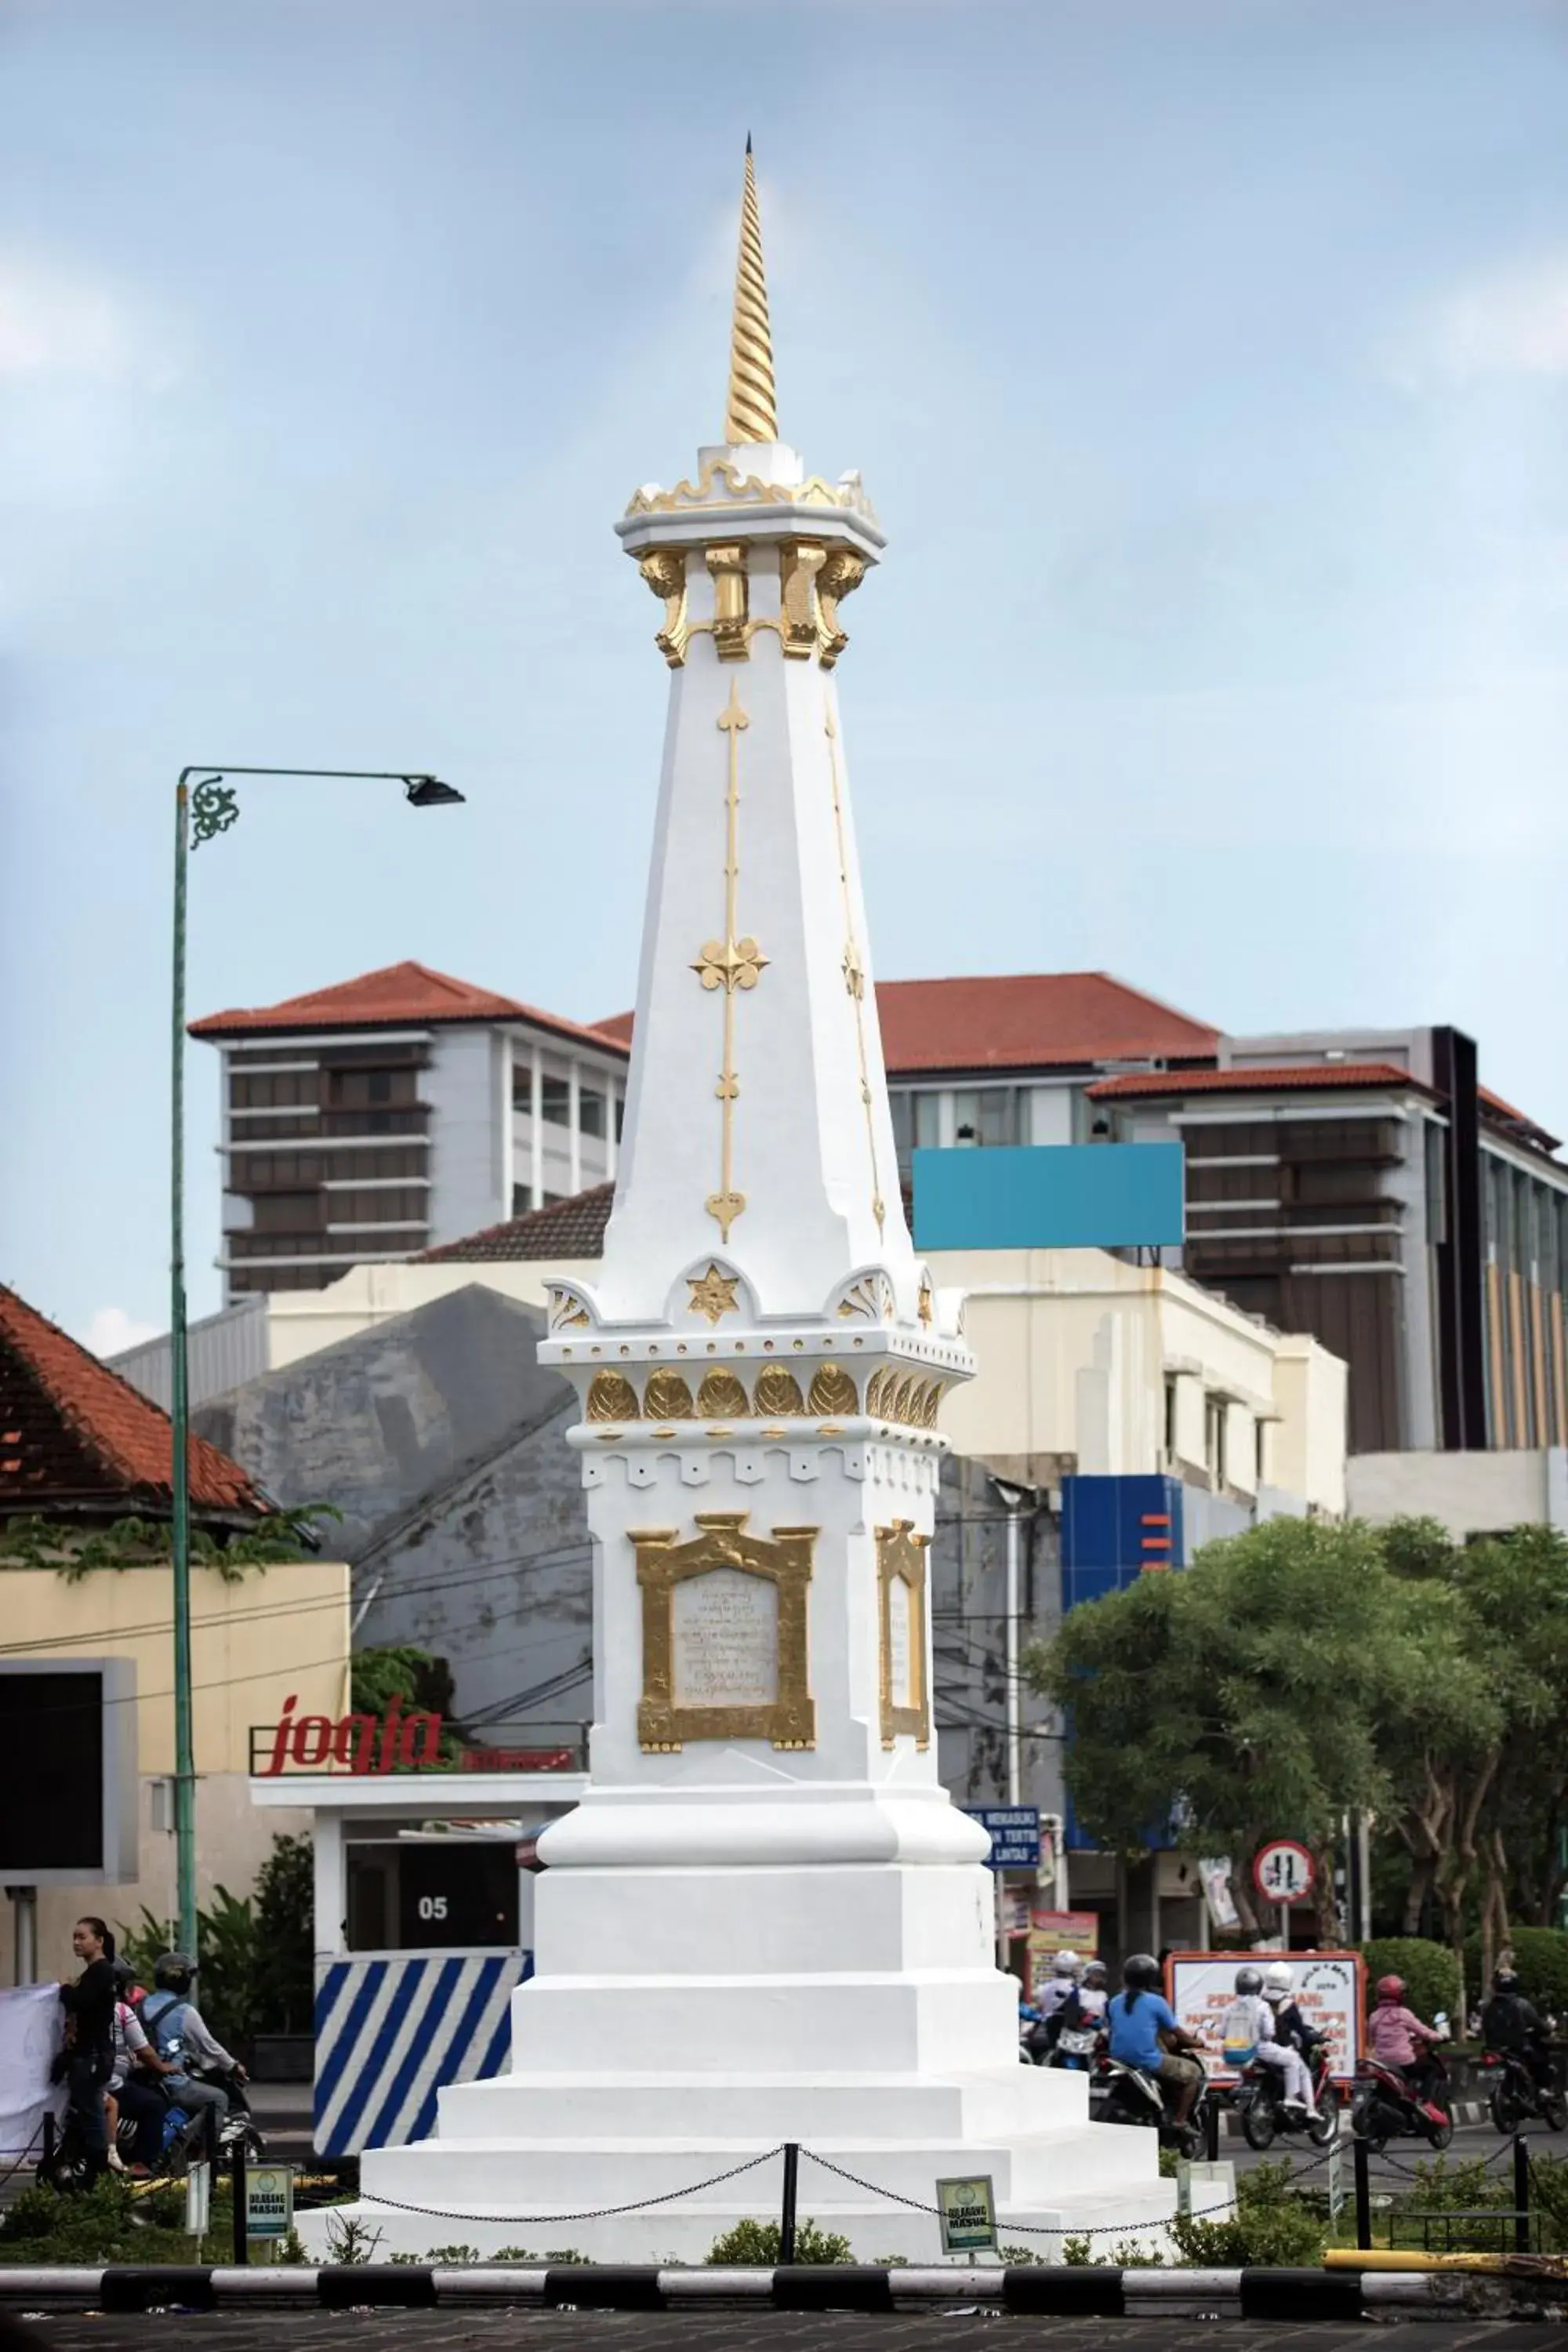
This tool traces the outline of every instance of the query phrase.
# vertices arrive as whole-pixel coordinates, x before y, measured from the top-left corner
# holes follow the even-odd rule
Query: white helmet
[[[1077,1977],[1081,1964],[1077,1955],[1069,1950],[1063,1950],[1057,1955],[1053,1963],[1053,1974],[1059,1978]]]
[[[1292,1992],[1294,1980],[1293,1969],[1281,1962],[1275,1962],[1265,1970],[1263,1982],[1265,1996],[1271,2000],[1283,2000]]]

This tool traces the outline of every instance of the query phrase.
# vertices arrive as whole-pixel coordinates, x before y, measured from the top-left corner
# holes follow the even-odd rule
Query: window
[[[511,1194],[511,1215],[515,1218],[530,1213],[533,1206],[531,1184],[514,1182]]]
[[[353,1108],[391,1103],[411,1105],[417,1100],[417,1074],[413,1068],[390,1069],[333,1069],[329,1075],[329,1103]]]
[[[906,1162],[913,1149],[936,1148],[941,1140],[941,1095],[937,1092],[898,1088],[890,1090],[889,1098],[896,1149],[900,1161]]]
[[[579,1087],[579,1128],[584,1135],[603,1138],[606,1131],[606,1101],[603,1092]]]
[[[246,1076],[235,1071],[230,1079],[230,1107],[237,1110],[314,1106],[319,1099],[317,1074],[313,1072]]]
[[[568,1079],[545,1075],[542,1081],[542,1115],[544,1121],[563,1125],[570,1123],[570,1087]]]
[[[1009,1087],[958,1090],[954,1096],[954,1140],[960,1146],[995,1147],[1012,1145],[1016,1140],[1016,1090]]]
[[[1175,1374],[1166,1374],[1164,1381],[1163,1406],[1163,1446],[1168,1464],[1175,1459],[1177,1445],[1177,1383]]]
[[[624,1127],[626,1105],[624,1096],[617,1093],[615,1099],[615,1132],[617,1142],[621,1139]]]
[[[1226,1402],[1224,1397],[1210,1394],[1205,1400],[1205,1463],[1213,1486],[1217,1489],[1225,1485],[1226,1477]]]

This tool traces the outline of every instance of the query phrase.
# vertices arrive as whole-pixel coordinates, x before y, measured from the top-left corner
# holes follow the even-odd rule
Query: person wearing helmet
[[[1407,1988],[1404,1979],[1393,1973],[1379,1979],[1376,1988],[1377,2000],[1368,2021],[1373,2057],[1380,2063],[1405,2075],[1414,2097],[1425,2106],[1430,2075],[1424,2060],[1426,2049],[1446,2038],[1439,2030],[1422,2021],[1406,2005]]]
[[[1517,1975],[1510,1967],[1500,1966],[1494,1974],[1492,1991],[1481,2016],[1481,2038],[1486,2048],[1522,2057],[1540,2088],[1549,2090],[1555,2088],[1553,2065],[1545,2043],[1545,2030],[1538,2012],[1522,1993]]]
[[[1273,1963],[1264,1971],[1263,1994],[1274,2014],[1275,2040],[1285,2046],[1300,2052],[1310,2075],[1314,2063],[1314,2054],[1326,2037],[1308,2022],[1295,1997],[1293,1970],[1284,1963]]]
[[[1054,1958],[1050,1978],[1037,1998],[1044,2018],[1050,2020],[1066,2005],[1077,1989],[1081,1963],[1075,1952],[1064,1949]]]
[[[1299,2052],[1281,2042],[1276,2036],[1274,2011],[1264,1995],[1264,1977],[1256,1965],[1240,1967],[1234,1979],[1235,1997],[1225,2015],[1222,2036],[1226,2066],[1239,2075],[1254,2059],[1278,2071],[1283,2078],[1284,2105],[1313,2118],[1316,2110],[1310,2077]]]
[[[221,2119],[228,2114],[228,2094],[216,2084],[197,2079],[190,2071],[193,2065],[231,2074],[243,2083],[247,2074],[209,2030],[190,1995],[198,1963],[187,1954],[172,1950],[162,1955],[153,1967],[154,1989],[142,2003],[142,2021],[158,2056],[177,2070],[167,2075],[167,2086],[176,2104],[194,2116],[200,2108],[214,2107]]]
[[[1084,2024],[1102,2024],[1109,2001],[1108,1972],[1103,1962],[1094,1958],[1085,1966],[1078,1992],[1078,2006]]]
[[[1134,1954],[1123,1964],[1123,1990],[1109,2002],[1106,2014],[1110,2059],[1155,2076],[1171,2101],[1171,2122],[1179,2128],[1189,2119],[1204,2078],[1199,2042],[1182,2029],[1162,1992],[1163,1973],[1157,1959],[1151,1954]]]

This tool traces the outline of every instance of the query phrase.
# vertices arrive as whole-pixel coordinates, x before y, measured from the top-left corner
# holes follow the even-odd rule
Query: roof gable
[[[603,1049],[616,1050],[617,1041],[602,1033],[409,960],[262,1008],[236,1008],[211,1014],[189,1024],[192,1035],[217,1039],[289,1030],[441,1025],[470,1022],[526,1021]]]

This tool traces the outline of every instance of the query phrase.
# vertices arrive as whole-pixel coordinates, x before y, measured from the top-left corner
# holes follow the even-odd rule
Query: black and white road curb
[[[139,2267],[26,2269],[0,2266],[0,2306],[127,2314],[165,2309],[201,2311],[264,2305],[338,2309],[452,2307],[482,2305],[653,2312],[693,2305],[736,2303],[792,2311],[886,2312],[938,2306],[1060,2316],[1231,2317],[1289,2322],[1358,2320],[1373,2309],[1454,2302],[1456,2275],[1345,2269],[1163,2270],[1061,2265],[921,2268],[843,2265],[770,2269],[374,2264],[322,2267]]]

